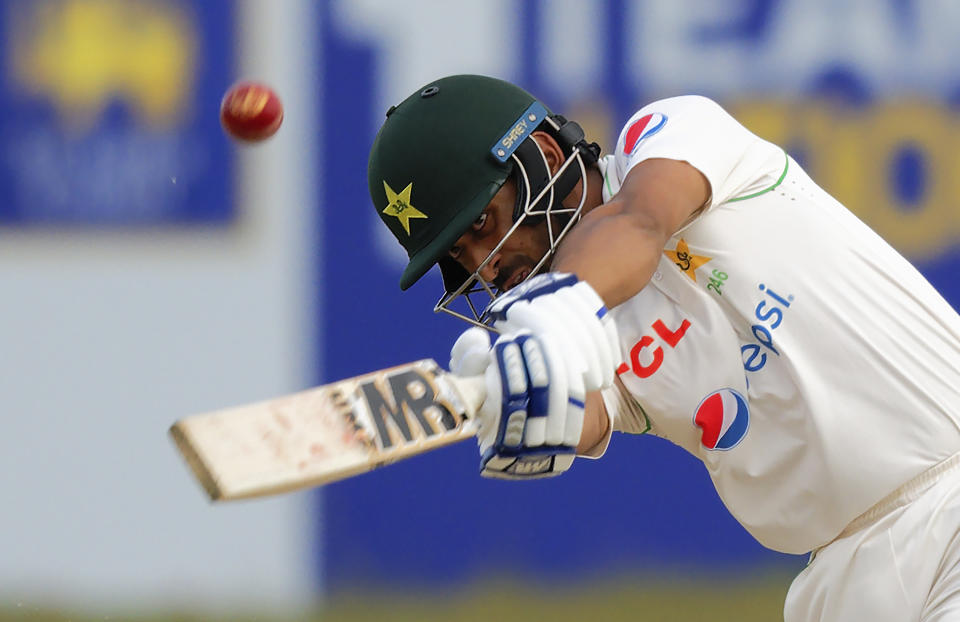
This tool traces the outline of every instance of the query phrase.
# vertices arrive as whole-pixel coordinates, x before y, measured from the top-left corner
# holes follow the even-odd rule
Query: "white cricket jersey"
[[[960,450],[960,317],[905,259],[816,184],[780,148],[755,136],[709,99],[689,95],[655,102],[637,112],[625,126],[614,154],[601,160],[605,201],[615,193],[631,168],[650,157],[688,161],[708,179],[713,193],[705,210],[670,240],[649,287],[611,311],[617,323],[625,360],[617,374],[643,411],[614,388],[603,393],[617,430],[641,432],[647,427],[702,459],[726,507],[764,546],[790,553],[803,553],[831,541],[852,520],[902,484]]]

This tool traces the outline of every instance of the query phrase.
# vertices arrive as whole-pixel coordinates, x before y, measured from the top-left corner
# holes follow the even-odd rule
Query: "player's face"
[[[516,197],[516,190],[513,180],[507,180],[468,231],[459,238],[449,252],[450,256],[471,273],[488,257],[514,224],[513,213]],[[550,248],[549,235],[545,224],[541,219],[539,224],[519,226],[506,240],[502,247],[493,255],[479,273],[485,281],[492,283],[502,291],[508,290],[524,280]]]

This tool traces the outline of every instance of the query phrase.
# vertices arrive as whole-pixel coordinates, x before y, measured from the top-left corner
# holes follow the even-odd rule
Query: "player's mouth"
[[[529,275],[531,271],[529,268],[523,268],[515,271],[506,281],[501,289],[503,291],[508,291],[525,280]]]

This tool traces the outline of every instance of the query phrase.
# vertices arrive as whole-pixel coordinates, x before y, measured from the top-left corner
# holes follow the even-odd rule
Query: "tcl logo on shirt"
[[[664,349],[656,342],[655,338],[649,335],[643,335],[630,349],[629,363],[621,363],[617,370],[618,375],[632,370],[635,375],[641,378],[647,378],[655,373],[662,364],[664,357]],[[662,319],[658,319],[651,326],[655,335],[672,349],[676,347],[691,325],[689,320],[683,319],[679,327],[675,329],[668,328]],[[652,360],[646,363],[642,362],[641,359],[646,360],[652,356]],[[654,347],[648,354],[644,350]]]

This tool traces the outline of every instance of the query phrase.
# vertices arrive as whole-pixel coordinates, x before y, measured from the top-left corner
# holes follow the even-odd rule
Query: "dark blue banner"
[[[364,584],[450,584],[508,574],[543,580],[603,575],[642,568],[685,568],[705,565],[748,567],[789,558],[765,551],[724,510],[701,463],[660,439],[619,435],[602,461],[581,460],[572,471],[557,479],[521,483],[484,480],[478,476],[478,455],[473,440],[324,488],[322,500],[322,573],[331,589]],[[325,184],[321,220],[325,232],[320,259],[325,305],[321,344],[325,366],[322,381],[330,381],[429,356],[446,366],[450,346],[467,324],[430,312],[442,289],[438,273],[429,275],[405,293],[398,288],[400,272],[377,259],[379,222],[366,190],[366,161],[380,115],[373,108],[377,59],[368,48],[354,43],[337,31],[330,10],[323,18],[325,176],[338,182]]]
[[[218,124],[218,105],[234,69],[234,4],[231,0],[187,1],[47,0],[32,2],[1,0],[0,27],[5,45],[0,52],[0,190],[0,225],[117,226],[224,224],[233,219],[233,157]]]
[[[797,59],[789,50],[794,39],[774,37],[791,17],[808,10],[802,1],[723,2],[705,16],[687,14],[682,7],[636,17],[644,4],[615,0],[594,3],[596,40],[575,41],[596,64],[594,71],[580,70],[572,58],[545,43],[548,4],[530,0],[502,9],[491,30],[509,22],[509,33],[487,45],[492,57],[504,45],[510,49],[495,75],[517,81],[609,146],[629,115],[649,99],[695,91],[716,98],[758,135],[783,145],[830,191],[918,264],[955,306],[960,299],[958,238],[960,222],[951,206],[957,189],[955,140],[960,123],[950,92],[897,98],[874,91],[869,80],[888,75],[870,71],[870,62],[840,66],[827,57],[802,56],[788,85],[772,58]],[[769,552],[756,543],[723,508],[702,465],[679,448],[657,438],[616,435],[606,456],[598,461],[579,460],[571,471],[558,479],[516,483],[483,480],[478,476],[476,447],[471,441],[324,488],[322,499],[322,573],[332,589],[368,584],[443,585],[507,576],[546,581],[668,569],[755,570],[777,565],[800,570],[804,559]],[[430,312],[442,288],[438,274],[432,274],[403,294],[398,285],[403,262],[385,249],[398,247],[383,229],[367,194],[366,165],[368,150],[387,107],[439,73],[424,73],[437,62],[428,57],[399,92],[394,72],[407,69],[405,53],[417,47],[382,35],[384,15],[368,15],[346,2],[324,3],[322,30],[325,177],[322,202],[323,244],[319,259],[323,288],[323,382],[430,356],[446,366],[449,348],[465,324]],[[448,28],[432,13],[411,15],[418,35]],[[677,66],[634,53],[642,46],[674,50]],[[893,12],[891,34],[936,22],[902,20]],[[734,58],[725,89],[716,87],[727,77],[702,66]],[[929,10],[919,3],[900,2],[898,11]],[[592,87],[574,93],[575,75]],[[395,101],[381,100],[388,83]],[[764,56],[765,45],[781,56]],[[657,31],[658,19],[672,36]]]

